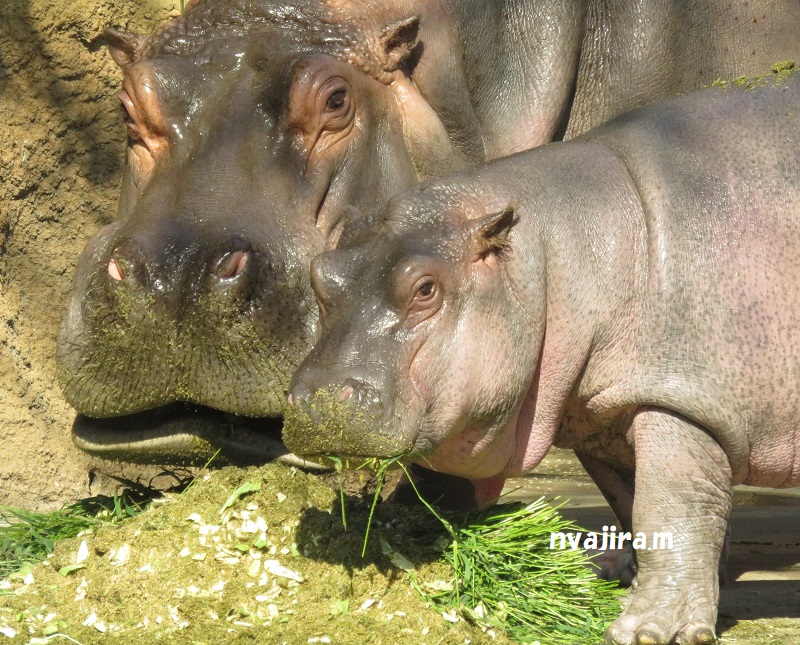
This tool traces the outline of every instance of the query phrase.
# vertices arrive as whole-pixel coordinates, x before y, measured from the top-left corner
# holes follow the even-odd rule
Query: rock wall
[[[97,491],[97,486],[90,486],[89,472],[96,467],[70,443],[70,430],[74,414],[64,400],[56,381],[55,342],[78,257],[88,237],[114,217],[126,134],[116,96],[122,76],[103,46],[101,34],[108,25],[124,30],[148,32],[179,10],[177,0],[4,0],[0,9],[0,503],[42,509],[52,508]]]

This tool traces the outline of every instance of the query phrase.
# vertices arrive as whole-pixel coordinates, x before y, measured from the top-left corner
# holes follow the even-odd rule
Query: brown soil
[[[78,257],[88,237],[111,220],[115,211],[125,134],[115,96],[122,78],[98,38],[109,25],[128,31],[150,31],[177,10],[177,2],[166,0],[3,0],[0,10],[0,447],[0,503],[46,509],[89,495],[91,461],[72,446],[69,434],[74,414],[64,400],[55,379],[55,348],[58,329]]]

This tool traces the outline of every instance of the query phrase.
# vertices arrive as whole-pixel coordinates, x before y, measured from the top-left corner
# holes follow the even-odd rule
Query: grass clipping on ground
[[[281,643],[501,643],[505,642],[580,643],[600,641],[604,625],[618,613],[618,592],[594,577],[576,551],[549,551],[549,530],[570,530],[553,509],[538,502],[529,513],[521,505],[507,506],[471,518],[461,527],[440,521],[425,508],[381,503],[374,510],[367,551],[361,555],[372,499],[346,497],[347,530],[342,525],[337,492],[301,471],[277,465],[245,469],[227,468],[205,475],[186,491],[154,502],[146,511],[118,526],[100,526],[58,543],[49,559],[0,582],[0,643],[43,643],[52,638],[68,638],[84,644],[108,641],[181,643],[258,642]],[[536,518],[536,531],[523,530],[513,515]]]

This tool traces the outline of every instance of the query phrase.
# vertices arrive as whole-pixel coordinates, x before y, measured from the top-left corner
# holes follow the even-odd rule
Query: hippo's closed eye
[[[159,158],[166,152],[168,147],[167,128],[163,117],[156,84],[149,66],[145,64],[139,64],[131,69],[124,83],[124,89],[118,94],[128,135],[128,160],[132,170],[135,183],[140,184],[147,180]]]
[[[142,137],[138,127],[135,116],[135,106],[127,93],[124,90],[119,93],[120,104],[123,114],[123,119],[126,126],[129,139],[133,142],[141,141]]]

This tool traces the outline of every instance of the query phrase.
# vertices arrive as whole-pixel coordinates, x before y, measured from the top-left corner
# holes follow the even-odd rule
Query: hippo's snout
[[[195,404],[241,416],[262,417],[281,415],[286,404],[285,393],[290,377],[309,347],[317,315],[301,269],[286,256],[281,242],[260,239],[254,230],[239,228],[235,233],[213,221],[190,222],[188,214],[182,221],[131,220],[104,230],[87,248],[80,265],[68,315],[64,319],[59,340],[60,381],[67,399],[79,413],[95,419],[133,414],[180,402]]]
[[[407,438],[392,432],[379,392],[371,386],[353,379],[345,379],[339,385],[316,388],[302,381],[296,383],[289,395],[289,405],[286,412],[283,437],[288,449],[297,455],[324,455],[331,454],[343,456],[387,458],[409,452],[413,443]]]

